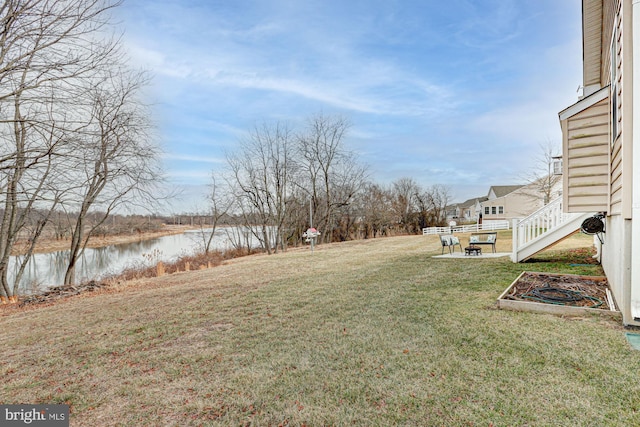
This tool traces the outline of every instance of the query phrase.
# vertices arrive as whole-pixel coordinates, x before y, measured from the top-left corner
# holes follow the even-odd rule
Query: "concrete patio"
[[[482,255],[467,255],[463,252],[445,253],[445,254],[433,256],[432,258],[446,258],[467,259],[483,259],[492,258],[507,257],[511,256],[511,253],[498,252],[494,253],[490,252],[485,252],[483,251]]]

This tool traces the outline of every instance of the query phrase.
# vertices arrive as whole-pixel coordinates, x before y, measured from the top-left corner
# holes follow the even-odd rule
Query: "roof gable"
[[[479,203],[487,200],[487,196],[482,196],[484,197],[477,197],[469,199],[461,203],[460,202],[461,207],[468,208],[468,207],[472,207]]]
[[[523,185],[508,185],[506,186],[494,186],[490,187],[489,194],[488,198],[490,199],[493,194],[494,198],[498,198],[503,197],[523,187]]]

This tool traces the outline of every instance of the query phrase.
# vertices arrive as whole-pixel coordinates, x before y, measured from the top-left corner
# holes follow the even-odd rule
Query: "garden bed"
[[[577,315],[594,314],[619,317],[620,313],[616,308],[605,276],[582,276],[578,275],[528,272],[524,271],[498,298],[498,308],[520,311],[530,311],[561,315]]]

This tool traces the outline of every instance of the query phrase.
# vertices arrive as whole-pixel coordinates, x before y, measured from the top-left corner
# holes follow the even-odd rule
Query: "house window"
[[[492,208],[491,206],[491,214],[495,215],[497,213],[496,208],[494,205]]]
[[[490,209],[489,207],[485,207],[484,210],[485,215],[488,215],[490,213]]]
[[[612,42],[610,48],[610,80],[611,124],[611,144],[614,144],[621,130],[620,125],[620,109],[621,105],[619,97],[621,93],[620,88],[621,81],[620,64],[620,51],[621,47],[620,32],[620,22],[618,17],[614,26],[612,37]]]
[[[504,210],[503,206],[499,206],[498,209],[498,213],[500,214],[504,214]]]
[[[553,157],[553,161],[552,165],[553,169],[553,175],[562,175],[562,158],[560,157]]]

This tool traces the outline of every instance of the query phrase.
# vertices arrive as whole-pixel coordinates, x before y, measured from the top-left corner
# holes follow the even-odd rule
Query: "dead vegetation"
[[[19,305],[24,306],[38,304],[49,304],[61,299],[100,289],[104,289],[119,283],[145,278],[151,278],[166,274],[205,269],[221,265],[224,261],[251,254],[244,250],[228,250],[223,252],[218,251],[182,257],[172,262],[161,263],[161,266],[139,267],[133,267],[125,270],[119,274],[107,277],[99,281],[92,280],[84,283],[49,287],[45,291],[19,298]],[[162,274],[158,274],[161,267]]]
[[[608,283],[605,277],[592,276],[583,276],[568,274],[557,274],[530,272],[524,272],[515,282],[509,292],[502,298],[511,300],[537,302],[549,304],[610,310],[607,295]]]

